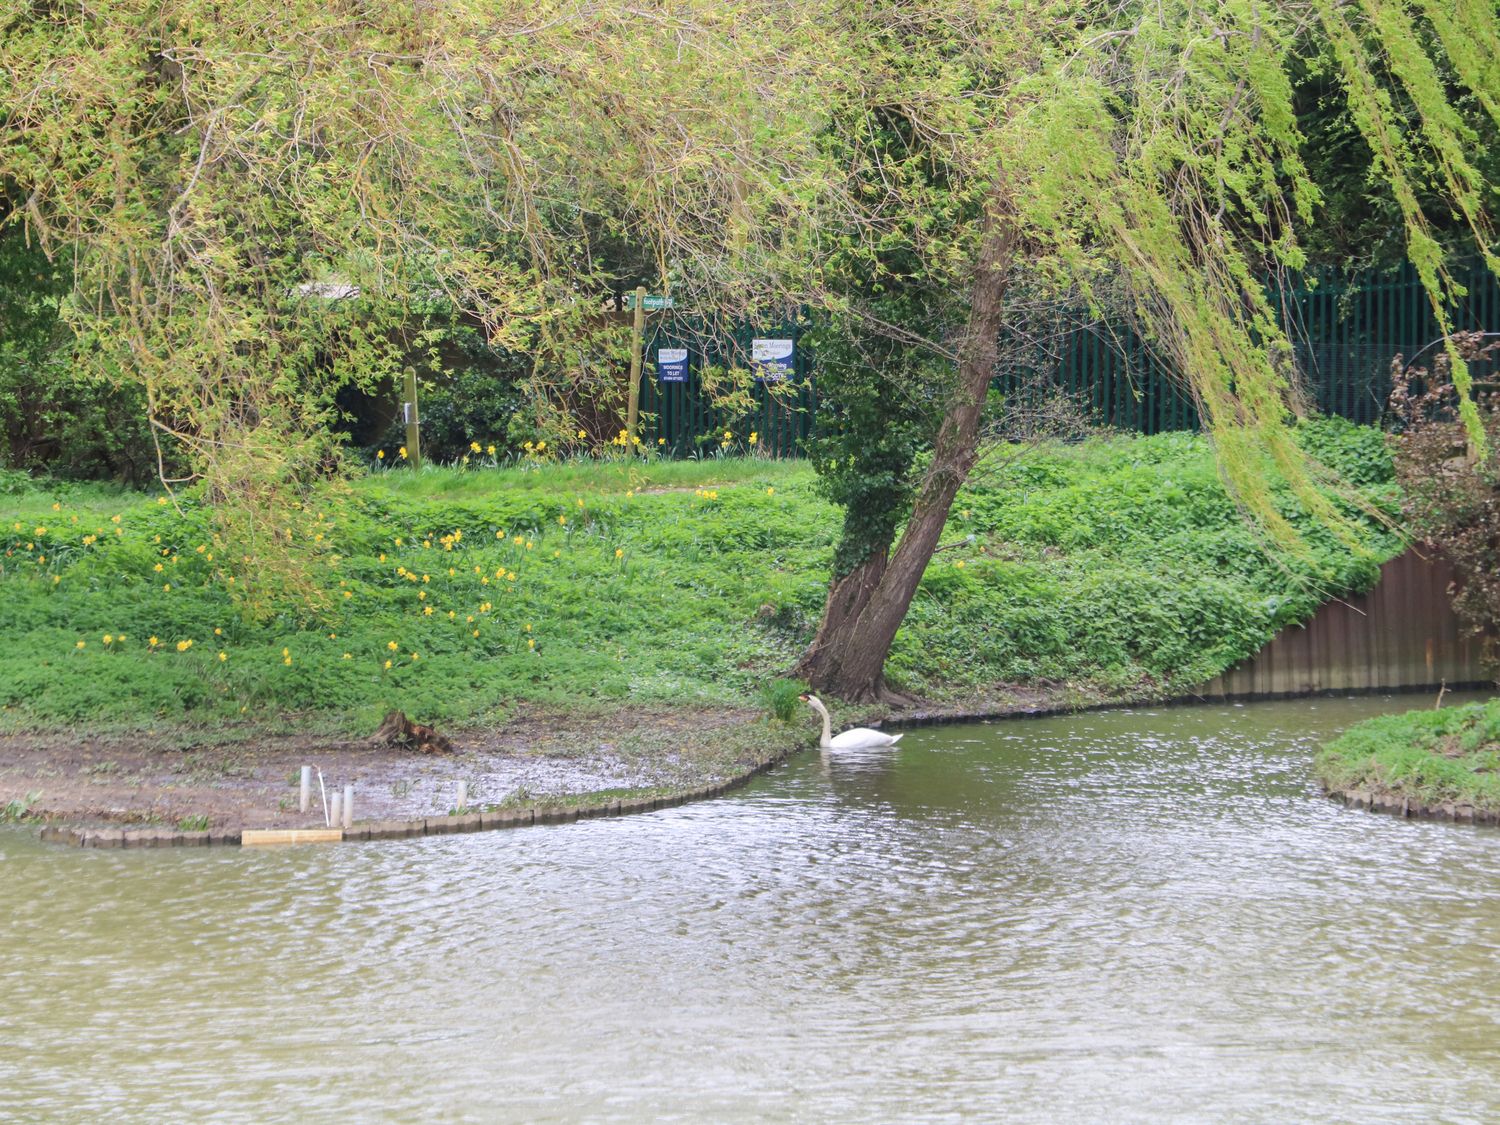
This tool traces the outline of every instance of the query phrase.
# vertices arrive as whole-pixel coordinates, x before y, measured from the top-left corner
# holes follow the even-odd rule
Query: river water
[[[1500,832],[1349,811],[1319,796],[1307,770],[1316,743],[1368,714],[1417,705],[1408,697],[1136,710],[910,731],[897,749],[832,758],[807,753],[727,798],[635,817],[473,835],[299,849],[94,851],[43,845],[23,829],[0,831],[0,1120],[731,1121],[1492,1121],[1500,1119]]]

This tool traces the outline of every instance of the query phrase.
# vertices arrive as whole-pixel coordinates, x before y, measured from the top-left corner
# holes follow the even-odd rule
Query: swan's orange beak
[[[799,694],[799,700],[804,702],[808,702],[809,696],[806,694]]]

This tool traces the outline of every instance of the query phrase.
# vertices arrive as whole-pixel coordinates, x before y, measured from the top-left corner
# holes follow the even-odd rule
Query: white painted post
[[[466,781],[460,780],[456,783],[457,800],[456,801],[456,809],[461,813],[467,806],[467,788]]]
[[[312,766],[305,765],[301,767],[300,776],[299,811],[304,814],[309,811],[310,803],[310,793]]]
[[[335,790],[330,800],[330,805],[328,818],[330,827],[336,827],[341,825],[341,796],[339,792]]]
[[[352,784],[345,784],[343,792],[342,825],[345,829],[353,827],[353,800],[354,788]]]

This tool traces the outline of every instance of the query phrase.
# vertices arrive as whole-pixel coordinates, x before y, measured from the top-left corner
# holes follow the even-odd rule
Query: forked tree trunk
[[[980,419],[997,358],[1005,295],[1017,236],[1009,216],[993,209],[985,221],[971,294],[970,311],[959,355],[958,386],[939,428],[932,460],[919,488],[905,531],[888,561],[883,550],[831,586],[823,620],[815,639],[794,671],[820,691],[852,701],[900,700],[885,684],[884,667],[889,651],[943,531],[954,497],[966,479],[976,457]]]

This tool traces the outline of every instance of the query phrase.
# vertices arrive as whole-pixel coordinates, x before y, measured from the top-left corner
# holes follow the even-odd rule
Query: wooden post
[[[627,434],[626,451],[633,453],[636,447],[636,442],[639,408],[640,383],[643,365],[646,287],[640,285],[635,292],[635,302],[633,323],[630,378],[628,393]]]
[[[405,395],[404,414],[406,433],[406,448],[411,466],[415,469],[421,468],[419,424],[416,374],[413,368],[407,367],[404,373],[404,391]]]
[[[304,814],[308,812],[310,807],[310,789],[312,766],[303,765],[300,770],[299,811]]]

